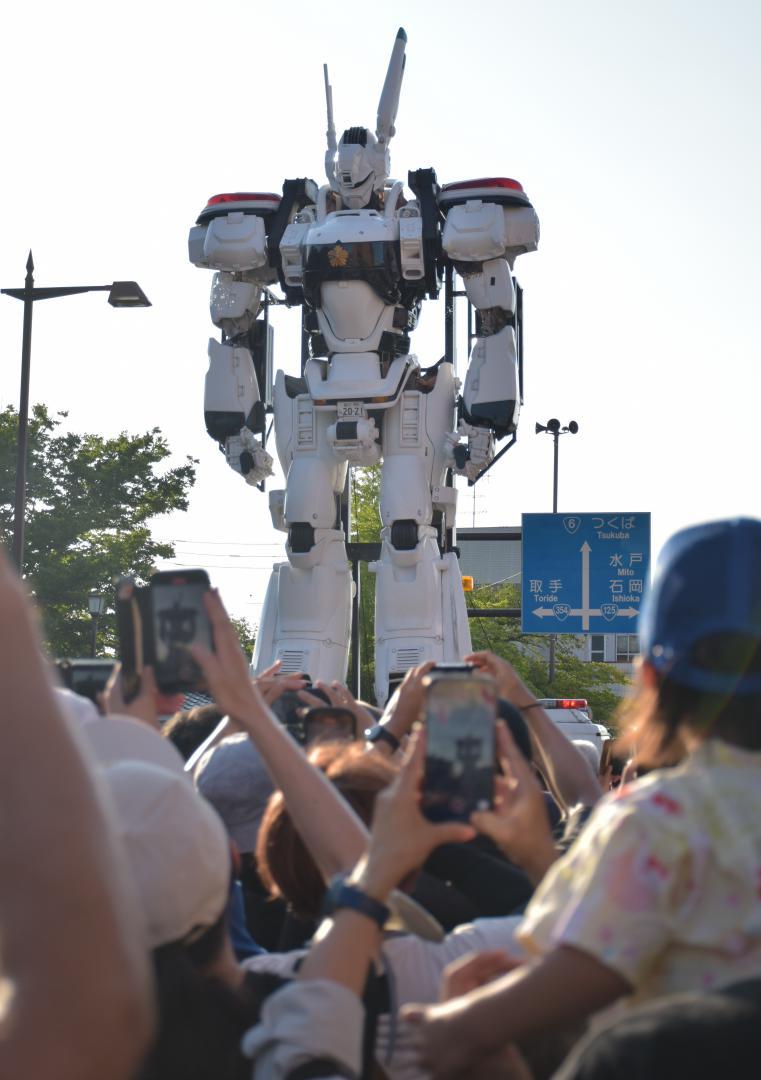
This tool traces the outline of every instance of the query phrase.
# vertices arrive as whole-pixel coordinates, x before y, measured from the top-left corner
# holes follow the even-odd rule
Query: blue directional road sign
[[[646,586],[650,555],[650,513],[585,514],[523,514],[522,519],[522,631],[534,633],[636,633],[636,620]]]

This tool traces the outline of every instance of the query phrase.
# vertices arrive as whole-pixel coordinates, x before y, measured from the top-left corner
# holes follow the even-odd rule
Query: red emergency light
[[[451,183],[444,185],[441,191],[449,192],[479,188],[507,189],[520,192],[524,191],[522,185],[517,180],[501,177],[503,178],[484,178]]]
[[[587,699],[556,699],[552,700],[545,700],[543,703],[545,708],[568,709],[575,709],[584,711],[588,711],[588,703]]]
[[[224,193],[213,196],[207,201],[207,207],[215,206],[228,203],[251,202],[270,202],[274,201],[279,203],[282,197],[274,193],[264,193],[238,192],[236,193]]]

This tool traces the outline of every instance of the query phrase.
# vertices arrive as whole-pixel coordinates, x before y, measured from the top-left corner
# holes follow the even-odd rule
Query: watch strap
[[[378,723],[365,731],[365,735],[366,741],[373,743],[380,741],[386,742],[392,749],[395,753],[400,747],[400,741],[385,725]]]
[[[348,884],[346,880],[346,875],[338,875],[331,883],[326,893],[323,908],[323,916],[330,917],[339,910],[348,909],[359,913],[371,919],[382,929],[390,917],[390,909],[385,905],[367,895],[355,886]]]

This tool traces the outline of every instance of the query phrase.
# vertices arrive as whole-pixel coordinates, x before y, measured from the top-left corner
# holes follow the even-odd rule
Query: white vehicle
[[[257,672],[279,659],[283,672],[307,671],[313,679],[346,680],[353,585],[346,547],[345,490],[348,467],[381,463],[381,558],[369,567],[376,576],[376,700],[381,705],[408,669],[426,660],[455,661],[470,651],[470,635],[454,536],[456,496],[453,473],[475,482],[514,441],[521,401],[521,291],[512,272],[517,257],[538,247],[538,218],[520,182],[504,177],[471,178],[440,186],[433,169],[411,170],[406,183],[390,176],[389,144],[393,136],[405,62],[406,33],[398,30],[378,108],[376,130],[354,125],[336,137],[331,87],[324,67],[328,123],[325,185],[307,179],[285,180],[282,193],[240,191],[212,196],[189,234],[189,261],[214,272],[210,314],[223,339],[210,341],[205,394],[205,424],[232,468],[250,485],[262,487],[274,464],[265,446],[272,414],[277,454],[286,478],[285,489],[268,493],[273,524],[287,535],[285,560],[274,566],[259,625],[253,667]],[[469,366],[462,387],[454,371],[453,322],[445,357],[422,364],[409,348],[424,299],[436,299],[443,284],[450,321],[454,295],[466,295],[476,315]],[[272,334],[267,310],[272,302],[302,307],[302,364],[300,377],[272,372]],[[462,278],[462,290],[454,290],[454,273]],[[511,440],[497,452],[495,440]],[[279,284],[282,299],[270,293]]]
[[[587,700],[582,698],[544,698],[538,700],[550,717],[569,740],[584,740],[593,743],[600,757],[603,743],[611,738],[609,730],[604,726],[593,721],[589,715],[589,708]]]

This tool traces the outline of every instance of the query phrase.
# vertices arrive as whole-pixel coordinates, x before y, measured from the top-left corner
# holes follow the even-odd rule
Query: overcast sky
[[[39,285],[96,284],[134,277],[154,303],[149,311],[113,311],[99,294],[35,304],[31,399],[68,412],[74,430],[110,433],[161,427],[178,459],[188,454],[201,459],[189,512],[158,521],[155,533],[177,541],[178,563],[206,566],[234,612],[257,621],[270,565],[284,538],[271,529],[266,499],[230,472],[203,427],[210,274],[187,263],[186,233],[210,194],[237,189],[279,191],[285,177],[310,176],[322,183],[325,125],[321,63],[329,62],[338,132],[356,123],[374,128],[377,101],[397,26],[408,30],[407,66],[392,151],[392,174],[406,179],[407,169],[434,166],[441,182],[491,175],[519,178],[533,201],[543,226],[540,249],[516,263],[525,292],[526,344],[525,402],[517,444],[474,491],[462,491],[460,524],[515,525],[523,512],[551,510],[552,440],[534,433],[535,421],[577,419],[581,431],[560,441],[560,511],[651,511],[655,550],[674,529],[697,520],[740,513],[759,516],[758,450],[761,149],[759,143],[761,6],[751,0],[669,0],[414,2],[397,5],[224,3],[41,3],[4,7],[0,71],[4,215],[0,253],[0,287],[20,287],[31,246]],[[0,406],[18,403],[22,307],[17,301],[0,297]],[[427,302],[413,346],[425,366],[442,355],[442,306]],[[276,364],[293,373],[299,366],[298,312],[277,312]]]

